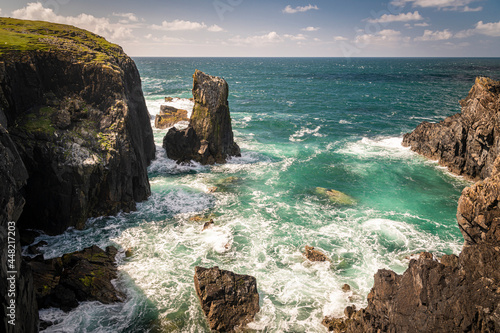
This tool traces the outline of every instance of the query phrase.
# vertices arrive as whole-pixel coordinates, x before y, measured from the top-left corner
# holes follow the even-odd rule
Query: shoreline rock
[[[241,156],[239,147],[234,141],[228,103],[228,87],[227,83],[224,79],[217,77],[208,75],[198,70],[196,70],[193,76],[193,94],[195,103],[188,128],[184,130],[170,129],[163,139],[163,147],[165,148],[168,158],[175,160],[179,163],[187,163],[192,160],[204,164],[225,163],[228,157],[235,156]]]
[[[115,289],[111,281],[117,278],[117,269],[115,259],[118,250],[112,246],[107,247],[105,251],[94,245],[81,251],[66,254],[61,257],[45,260],[41,255],[27,262],[33,271],[34,279],[34,285],[39,309],[51,307],[57,307],[67,312],[76,307],[83,301],[97,301],[107,304],[123,301],[126,297],[123,293]]]
[[[147,199],[150,194],[147,167],[155,156],[155,148],[149,115],[141,88],[141,81],[135,64],[120,47],[84,30],[64,25],[11,19],[0,18],[0,29],[36,31],[37,34],[50,36],[52,42],[48,44],[48,39],[38,39],[40,45],[31,50],[20,51],[3,49],[0,55],[0,112],[10,136],[15,143],[29,175],[24,191],[26,203],[19,221],[20,229],[39,229],[51,234],[61,233],[71,226],[81,229],[88,218],[115,214],[121,211],[135,210],[136,203]],[[26,38],[24,33],[19,33],[17,38],[22,42]]]
[[[183,109],[178,109],[172,106],[162,105],[160,108],[160,113],[155,116],[155,127],[159,129],[165,129],[173,126],[178,123],[182,121],[189,121],[189,117],[187,119],[188,111]]]
[[[500,159],[497,155],[498,138],[498,117],[500,113],[500,82],[478,77],[467,98],[461,102],[463,113],[452,116],[437,124],[422,123],[411,133],[405,135],[403,145],[410,145],[413,150],[429,158],[439,159],[440,164],[447,166],[452,172],[474,179],[484,179],[464,189],[458,203],[457,214],[458,225],[466,241],[459,256],[445,255],[438,261],[429,253],[421,253],[418,258],[410,260],[409,267],[401,276],[390,270],[381,269],[374,276],[374,285],[368,296],[368,306],[344,318],[324,318],[323,323],[328,329],[345,332],[500,332],[500,229]]]
[[[221,270],[216,266],[209,269],[197,266],[195,269],[194,281],[196,292],[200,301],[202,309],[212,330],[219,332],[232,332],[243,327],[248,323],[252,321],[256,313],[260,311],[256,279],[248,275],[241,275],[225,270]]]

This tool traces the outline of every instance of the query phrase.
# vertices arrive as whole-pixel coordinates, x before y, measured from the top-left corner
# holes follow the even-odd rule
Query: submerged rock
[[[177,108],[165,105],[162,105],[160,109],[160,113],[155,116],[155,127],[159,129],[165,129],[173,126],[178,123],[182,121],[189,121],[189,117],[187,119],[188,111],[183,109],[177,109]]]
[[[232,332],[243,327],[243,326],[252,321],[256,313],[260,310],[256,279],[254,277],[246,275],[239,275],[229,271],[221,270],[216,266],[210,269],[199,267],[195,267],[194,283],[203,311],[212,330],[220,332]]]
[[[498,155],[500,147],[500,82],[483,77],[478,77],[466,98],[460,102],[462,112],[449,117],[438,123],[423,122],[412,132],[404,135],[403,146],[409,146],[412,150],[429,158],[438,160],[440,164],[447,167],[452,172],[474,180],[484,179],[492,174],[493,163]]]
[[[227,83],[224,79],[217,77],[208,75],[198,70],[196,70],[193,76],[193,94],[195,103],[188,128],[184,130],[170,129],[164,138],[163,145],[169,158],[173,159],[181,163],[193,160],[202,164],[225,163],[228,157],[235,156],[240,156],[240,150],[238,146],[234,141],[228,103],[228,87]]]
[[[210,221],[204,223],[204,225],[202,231],[207,230],[205,229],[211,228],[214,224],[214,222],[212,218]]]
[[[354,205],[358,202],[355,199],[348,195],[339,191],[331,189],[328,189],[320,187],[316,187],[315,189],[315,193],[320,196],[328,198],[330,201],[336,204],[343,205]]]
[[[115,257],[118,251],[113,247],[107,247],[105,252],[96,245],[83,250],[65,255],[59,258],[44,260],[40,256],[29,262],[35,278],[34,284],[39,308],[54,307],[67,311],[78,306],[79,302],[86,301],[99,301],[106,304],[122,301],[126,296],[112,285],[112,280],[117,279],[117,270],[115,262]]]
[[[318,262],[330,261],[330,260],[325,254],[311,246],[307,246],[306,244],[305,249],[304,255],[308,260],[313,261],[320,261]]]

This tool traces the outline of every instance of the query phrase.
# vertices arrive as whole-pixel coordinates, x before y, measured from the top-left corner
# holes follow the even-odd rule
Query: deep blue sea
[[[374,273],[383,267],[404,273],[411,255],[424,251],[431,251],[437,256],[459,252],[463,242],[455,217],[457,201],[463,188],[470,183],[401,146],[402,136],[423,121],[436,122],[460,111],[459,100],[465,97],[479,75],[500,79],[500,59],[286,58],[135,58],[143,83],[143,89],[152,120],[167,96],[176,97],[171,104],[185,109],[193,106],[185,99],[191,97],[192,75],[196,69],[225,78],[229,85],[229,102],[235,139],[242,151],[242,158],[232,158],[226,165],[204,166],[195,164],[181,166],[166,158],[160,143],[167,130],[154,130],[158,156],[149,169],[153,195],[133,213],[89,220],[85,230],[72,230],[55,237],[41,236],[49,245],[44,248],[45,258],[59,256],[94,244],[132,250],[132,257],[119,256],[120,277],[115,283],[129,295],[124,303],[112,305],[89,302],[68,313],[52,309],[41,311],[42,318],[58,321],[45,332],[209,332],[193,284],[194,266],[218,267],[257,278],[261,310],[247,332],[327,332],[320,322],[325,315],[342,316],[346,305],[366,306],[366,297],[372,286]],[[302,256],[305,245],[315,246],[331,258],[331,262],[311,263]],[[334,189],[352,197],[357,204],[341,205],[326,195],[324,189]],[[198,218],[214,218],[215,227],[202,232],[203,221]],[[345,282],[351,286],[351,292],[342,292]],[[214,193],[208,193],[213,186],[219,189]]]

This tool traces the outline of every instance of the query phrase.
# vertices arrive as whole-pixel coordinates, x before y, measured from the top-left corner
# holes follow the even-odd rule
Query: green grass
[[[102,62],[107,62],[126,56],[118,45],[109,42],[103,38],[88,31],[71,26],[41,21],[35,21],[21,20],[9,18],[0,18],[0,57],[15,54],[23,53],[29,51],[51,51],[55,52],[60,51],[68,52],[77,58],[75,60]]]
[[[40,109],[38,113],[32,113],[25,116],[21,118],[20,123],[20,128],[29,133],[34,133],[32,134],[41,133],[51,136],[54,135],[55,131],[51,119],[52,114],[56,111],[49,107],[45,107]]]

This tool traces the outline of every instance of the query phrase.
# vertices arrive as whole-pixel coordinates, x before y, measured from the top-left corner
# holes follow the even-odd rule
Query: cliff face
[[[344,332],[500,332],[500,179],[500,158],[497,151],[498,143],[497,132],[500,95],[500,83],[486,78],[478,78],[468,97],[462,101],[462,113],[451,117],[438,124],[422,123],[412,133],[405,135],[404,142],[418,152],[432,158],[439,158],[440,163],[449,167],[452,171],[474,178],[487,178],[463,190],[457,209],[458,224],[465,240],[465,244],[459,256],[447,255],[437,260],[429,253],[422,253],[418,260],[411,260],[408,268],[401,276],[389,270],[379,270],[374,277],[374,285],[368,297],[368,306],[346,319],[325,318],[324,323],[330,330]]]
[[[497,116],[500,111],[500,82],[479,76],[466,99],[460,101],[462,112],[447,118],[439,123],[433,123],[423,122],[412,132],[405,135],[403,141],[403,146],[410,146],[412,150],[429,158],[438,160],[441,165],[448,167],[450,171],[474,180],[485,179],[492,174],[493,163],[498,155],[500,147],[500,124]]]
[[[198,70],[196,70],[193,76],[193,87],[192,91],[195,103],[189,125],[187,129],[180,131],[172,127],[164,138],[163,145],[169,158],[182,162],[187,162],[193,160],[203,164],[225,163],[228,157],[233,156],[240,156],[240,149],[234,141],[228,103],[228,87],[227,83],[224,79],[217,77],[208,75]]]
[[[19,227],[41,229],[51,234],[59,233],[71,226],[82,228],[88,217],[115,214],[121,210],[128,211],[135,209],[135,202],[145,200],[150,193],[146,167],[154,157],[155,149],[149,115],[143,97],[140,78],[134,63],[120,48],[89,32],[71,27],[47,23],[4,19],[0,19],[0,24],[9,34],[13,50],[0,50],[0,103],[9,132],[19,151],[29,174],[25,192],[26,204],[19,221]],[[16,50],[15,45],[25,41],[24,50]]]
[[[38,310],[33,287],[31,270],[21,257],[21,247],[19,239],[19,231],[15,223],[21,214],[25,201],[21,193],[21,189],[26,183],[28,175],[14,144],[0,121],[0,239],[0,315],[2,319],[0,332],[38,332]],[[14,315],[12,315],[12,301],[14,301]],[[15,283],[13,288],[11,282]]]

